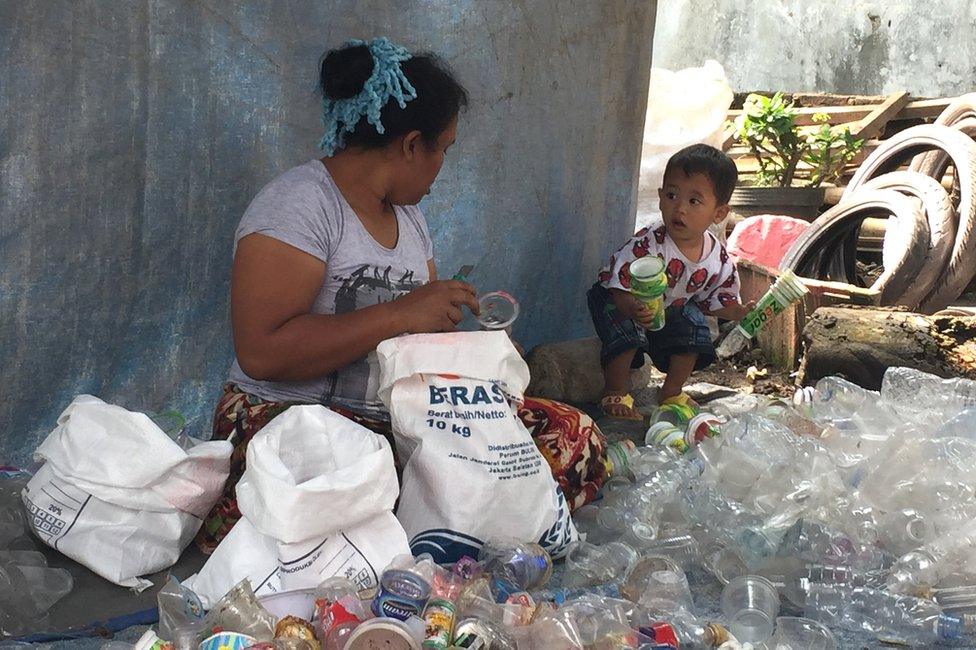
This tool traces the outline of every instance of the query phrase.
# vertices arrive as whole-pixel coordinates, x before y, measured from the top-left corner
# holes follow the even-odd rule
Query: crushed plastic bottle
[[[926,596],[952,576],[962,580],[976,580],[976,520],[965,522],[955,530],[921,547],[902,556],[892,568],[887,587],[894,593]]]
[[[810,584],[808,592],[805,615],[824,624],[850,630],[864,630],[874,633],[882,639],[927,647],[943,641],[959,639],[964,635],[963,623],[960,618],[946,615],[934,601],[888,593],[878,589],[840,585]]]
[[[622,588],[620,582],[609,582],[604,584],[590,585],[583,587],[562,587],[536,590],[530,593],[536,602],[548,601],[560,605],[566,602],[580,598],[587,595],[596,595],[617,598],[622,596]]]
[[[485,571],[496,578],[514,587],[511,591],[528,591],[541,587],[547,583],[552,573],[552,560],[547,552],[538,544],[522,542],[509,538],[491,538],[484,543],[479,553],[479,560],[483,565]]]
[[[847,565],[831,565],[807,562],[795,557],[773,557],[756,572],[776,586],[781,595],[798,607],[803,607],[806,603],[808,590],[811,584],[832,585],[844,585],[854,587],[867,587],[878,588],[883,587],[886,573],[882,570],[862,571]]]
[[[976,407],[976,381],[960,378],[943,379],[937,376],[914,369],[902,367],[892,367],[887,370],[882,381],[881,395],[889,406],[899,413],[912,417],[922,416],[924,422],[943,417],[947,414],[955,414],[963,410]]]

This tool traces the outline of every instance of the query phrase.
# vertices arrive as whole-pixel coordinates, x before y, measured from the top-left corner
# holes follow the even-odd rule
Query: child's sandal
[[[611,418],[632,421],[643,421],[643,415],[634,408],[634,399],[629,393],[621,395],[606,395],[602,398],[600,403],[601,409],[605,415]]]
[[[700,410],[699,404],[692,399],[687,393],[683,392],[678,395],[659,402],[659,406],[671,405],[675,405],[694,409],[696,412]]]

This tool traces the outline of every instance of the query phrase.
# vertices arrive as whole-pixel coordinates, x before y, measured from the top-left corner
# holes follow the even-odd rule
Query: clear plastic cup
[[[640,560],[628,576],[622,590],[624,595],[633,602],[637,602],[647,589],[648,585],[651,581],[651,577],[655,572],[666,571],[676,572],[682,569],[671,557],[655,555],[649,555]]]
[[[520,309],[518,301],[508,293],[500,291],[483,294],[479,299],[480,314],[478,318],[479,324],[486,330],[508,330],[518,317]]]
[[[740,642],[758,644],[770,638],[773,632],[780,605],[779,595],[774,585],[764,577],[753,575],[748,575],[733,579],[724,589],[721,598],[721,608],[725,619],[729,622],[731,632]]]
[[[568,587],[580,587],[603,582],[607,572],[603,547],[595,545],[585,541],[575,543],[566,556],[566,572],[564,578],[564,585]]]
[[[690,612],[694,612],[694,605],[689,583],[684,572],[680,568],[676,570],[668,570],[654,571],[647,576],[646,584],[638,602],[641,606],[661,611],[675,611],[684,609]]]
[[[702,565],[723,584],[728,585],[732,580],[748,574],[748,568],[741,556],[733,547],[719,544],[713,544],[702,551]]]
[[[672,559],[685,569],[689,568],[699,561],[701,557],[701,549],[696,539],[689,534],[680,534],[656,539],[648,548],[652,553],[668,557]]]
[[[776,621],[776,632],[765,645],[770,650],[836,650],[836,641],[831,631],[820,623],[810,619],[799,617],[778,617]]]
[[[722,491],[729,497],[738,501],[743,500],[757,482],[764,469],[759,462],[733,445],[726,445],[723,449],[716,468],[719,474],[719,482],[722,487]]]
[[[613,542],[598,546],[584,541],[576,543],[566,556],[566,573],[564,577],[564,587],[580,587],[604,583],[629,573],[638,560],[636,551],[625,543]]]

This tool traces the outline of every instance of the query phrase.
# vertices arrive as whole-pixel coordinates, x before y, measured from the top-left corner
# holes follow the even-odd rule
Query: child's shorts
[[[659,371],[668,372],[671,356],[679,354],[694,353],[698,355],[695,370],[701,370],[714,362],[716,355],[710,331],[704,315],[697,305],[691,302],[679,307],[675,306],[666,308],[665,326],[659,331],[649,331],[639,326],[631,319],[622,317],[617,310],[609,291],[598,282],[588,292],[587,297],[589,310],[597,333],[602,342],[601,362],[604,366],[610,360],[626,351],[635,349],[645,351]],[[644,363],[643,354],[636,354],[632,364],[632,368],[640,368]]]

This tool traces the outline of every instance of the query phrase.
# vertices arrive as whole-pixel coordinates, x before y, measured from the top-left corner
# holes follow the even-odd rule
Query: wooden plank
[[[727,151],[728,155],[734,159],[739,158],[752,157],[752,153],[750,149],[743,145],[736,144]],[[870,139],[865,142],[861,150],[863,152],[870,153],[879,146],[883,141],[875,139]]]
[[[905,119],[933,119],[939,116],[948,106],[951,103],[957,99],[956,97],[947,98],[915,101],[908,104],[896,118],[900,120]]]
[[[828,93],[793,93],[791,96],[792,100],[800,106],[807,107],[823,107],[880,104],[887,98],[883,95],[847,95]]]
[[[721,148],[723,152],[728,152],[733,146],[737,139],[736,136],[736,131],[733,127],[725,131],[725,137]]]
[[[792,93],[782,93],[785,100],[795,102],[799,107],[846,106],[880,104],[886,99],[886,95],[854,95],[812,92],[796,92]],[[738,108],[742,106],[746,98],[751,94],[758,94],[766,96],[772,96],[774,91],[753,91],[749,92],[735,92],[733,106]]]
[[[816,114],[824,113],[830,116],[829,124],[834,125],[863,120],[882,105],[858,105],[860,106],[810,107],[797,107],[797,125],[802,126],[809,126],[814,124],[812,117]],[[955,98],[911,101],[902,110],[891,119],[895,120],[922,119],[935,119]],[[733,121],[744,112],[740,109],[729,110],[729,119]]]
[[[854,138],[867,138],[876,136],[881,134],[888,122],[908,105],[911,98],[908,92],[902,91],[889,95],[887,99],[867,116],[858,122],[856,126],[850,130]]]
[[[735,163],[737,168],[740,172],[751,173],[759,171],[759,163],[750,153],[744,152],[730,152],[729,155]],[[845,166],[845,170],[849,170],[853,173],[864,161],[876,147],[870,147],[866,146]],[[800,162],[796,167],[800,177],[805,172],[813,168],[806,163]]]
[[[811,107],[803,107],[797,108],[796,122],[798,126],[809,126],[814,124],[813,115],[824,113],[830,116],[829,125],[840,124],[862,119],[878,106],[876,104],[866,106]],[[743,114],[744,110],[730,110],[728,114],[730,120],[734,120]]]

